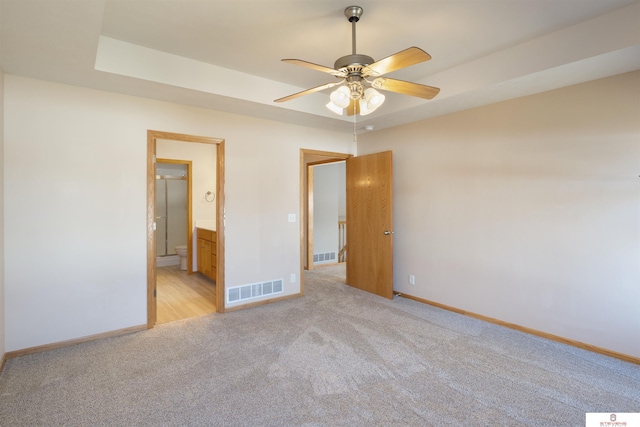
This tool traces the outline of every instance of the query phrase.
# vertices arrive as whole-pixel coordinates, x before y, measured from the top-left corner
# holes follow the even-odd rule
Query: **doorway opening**
[[[196,164],[200,170],[200,181],[202,181],[203,169],[210,170],[207,181],[215,182],[215,155],[213,147],[196,144],[197,152],[193,153],[193,143],[186,148],[182,142],[159,140],[156,147],[156,175],[156,288],[157,324],[167,323],[192,317],[209,314],[215,312],[215,282],[204,278],[199,274],[194,275],[193,260],[193,246],[189,241],[189,235],[193,222],[193,164],[193,160],[159,158],[169,151],[179,153],[184,158],[189,158],[196,154],[202,153]],[[198,182],[196,187],[202,187],[202,182]],[[199,217],[202,217],[201,209],[198,209]]]
[[[308,170],[308,218],[309,224],[308,255],[308,269],[332,265],[346,262],[347,238],[346,221],[346,166],[345,161],[338,161],[329,163],[324,162],[320,164],[310,163]]]
[[[313,227],[318,225],[317,217],[322,216],[326,217],[326,206],[314,206],[315,172],[314,168],[318,166],[336,164],[353,156],[349,154],[314,150],[301,149],[301,163],[300,167],[301,175],[301,237],[301,293],[304,294],[304,270],[311,270],[320,265],[333,265],[346,260],[347,248],[342,245],[346,243],[346,218],[340,218],[339,208],[340,202],[337,198],[330,202],[336,205],[331,207],[336,209],[335,214],[329,213],[332,218],[328,221],[335,224],[335,230],[331,230],[329,239],[336,241],[328,243],[331,248],[334,242],[337,249],[325,249],[325,235],[321,236],[316,233],[321,232],[326,233]],[[340,184],[342,189],[346,189],[346,183],[343,179]],[[319,223],[327,224],[326,220]],[[333,177],[340,181],[339,177]],[[316,246],[320,252],[316,251]]]
[[[149,130],[147,134],[147,328],[153,328],[155,324],[182,318],[191,317],[190,313],[224,312],[224,146],[224,140],[219,138],[188,135]],[[157,198],[157,169],[167,164],[186,165],[187,191],[186,236],[184,244],[174,244],[181,238],[179,233],[174,233],[176,237],[165,236],[167,227],[158,209],[157,203],[163,197]],[[216,250],[217,254],[215,284],[198,272],[194,259],[197,255],[195,232],[201,226],[210,229],[214,229],[217,235]],[[189,151],[195,149],[211,153],[212,162],[210,166],[196,168],[192,161],[182,158],[184,154],[172,155],[172,149]],[[164,252],[182,252],[177,246],[186,246],[186,259],[182,260],[183,270],[180,264],[158,265],[159,255]],[[159,316],[159,303],[172,300],[174,304]],[[207,301],[195,301],[184,292],[196,292]],[[162,281],[163,300],[159,294],[158,281]],[[203,178],[201,172],[209,172],[209,178]],[[194,213],[194,200],[196,205],[195,216],[195,225],[192,219]],[[210,216],[204,215],[202,209],[209,211]],[[176,304],[181,298],[185,305]],[[200,162],[203,156],[196,155]],[[174,212],[173,217],[181,216]],[[176,195],[176,200],[182,197]],[[165,230],[161,229],[164,224]]]

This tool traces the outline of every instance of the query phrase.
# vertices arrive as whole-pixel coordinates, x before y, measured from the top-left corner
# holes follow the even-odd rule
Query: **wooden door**
[[[347,251],[347,283],[353,287],[391,299],[393,295],[393,243],[392,220],[392,151],[349,158],[346,162],[346,190],[348,246]]]

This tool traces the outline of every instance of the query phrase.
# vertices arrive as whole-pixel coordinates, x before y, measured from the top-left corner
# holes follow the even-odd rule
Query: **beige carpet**
[[[640,412],[640,366],[528,335],[401,298],[387,300],[347,287],[340,266],[318,269],[306,274],[305,297],[226,314],[216,314],[163,325],[148,331],[9,360],[0,376],[0,425],[7,426],[441,426],[584,426],[586,412]]]

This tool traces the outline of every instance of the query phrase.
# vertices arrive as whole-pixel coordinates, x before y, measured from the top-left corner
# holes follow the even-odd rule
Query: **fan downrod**
[[[350,6],[345,9],[344,14],[352,24],[352,54],[344,56],[336,60],[333,67],[338,70],[342,69],[346,69],[350,76],[355,77],[360,81],[361,77],[360,72],[362,68],[374,62],[373,58],[369,56],[356,53],[356,25],[363,13],[363,8],[359,6]]]

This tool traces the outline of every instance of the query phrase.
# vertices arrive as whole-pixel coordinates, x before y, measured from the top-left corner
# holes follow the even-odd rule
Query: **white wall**
[[[5,353],[5,301],[4,297],[5,281],[4,255],[5,251],[4,226],[4,138],[4,72],[0,68],[0,359]]]
[[[197,236],[195,230],[197,223],[204,223],[212,225],[211,229],[215,230],[216,217],[216,168],[216,156],[217,146],[210,144],[162,140],[157,140],[156,147],[157,158],[180,160],[190,160],[192,164],[192,237],[193,271],[197,271]],[[215,195],[213,198],[209,198],[210,202],[206,200],[205,195],[209,191]]]
[[[392,129],[363,135],[358,144],[358,154],[394,150],[394,288],[400,292],[640,358],[640,177],[640,72],[635,72],[432,119]],[[408,285],[408,274],[415,274],[416,285]]]
[[[337,162],[326,164],[313,166],[314,170],[313,209],[313,218],[314,222],[313,227],[314,232],[313,236],[314,254],[322,254],[330,252],[335,252],[336,259],[329,262],[337,262],[337,257],[339,249],[339,237],[338,222],[340,215],[340,200],[345,198],[346,191],[345,162]],[[318,265],[327,262],[319,262]]]
[[[350,137],[340,134],[173,104],[7,75],[5,81],[5,242],[7,248],[5,261],[6,351],[12,351],[144,324],[146,319],[146,133],[148,129],[222,138],[226,139],[226,250],[225,279],[227,287],[279,278],[287,279],[300,269],[300,226],[287,221],[288,213],[299,213],[299,149],[306,148],[352,153],[354,148]],[[299,293],[299,284],[285,280],[284,295]]]
[[[341,162],[339,167],[337,168],[338,180],[338,216],[340,221],[346,221],[346,162]]]

